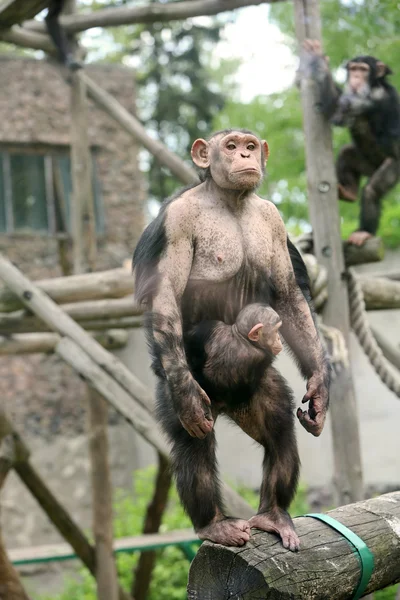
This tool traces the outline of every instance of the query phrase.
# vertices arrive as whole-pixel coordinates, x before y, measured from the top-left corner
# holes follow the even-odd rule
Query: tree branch
[[[209,16],[243,7],[279,2],[283,0],[191,0],[179,2],[171,2],[167,4],[155,3],[144,6],[112,8],[100,10],[87,14],[61,17],[60,22],[68,33],[77,33],[95,27],[112,27],[120,25],[146,23],[165,22],[185,19],[198,16]],[[28,21],[24,24],[30,29],[41,32],[45,30],[43,23],[36,21]]]

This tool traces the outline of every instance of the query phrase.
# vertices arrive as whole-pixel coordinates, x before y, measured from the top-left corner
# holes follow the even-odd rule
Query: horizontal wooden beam
[[[167,22],[186,19],[201,16],[210,16],[244,7],[278,2],[283,0],[190,0],[188,1],[161,3],[152,3],[142,6],[108,8],[85,14],[65,15],[60,20],[66,31],[70,33],[78,33],[96,27],[111,27],[144,23]],[[40,31],[44,30],[44,25],[36,20],[25,24],[28,28]]]
[[[119,298],[133,292],[133,278],[130,272],[126,268],[121,268],[91,273],[74,275],[66,277],[58,277],[36,281],[35,285],[51,297],[56,302],[61,304],[108,298]],[[19,300],[18,296],[9,289],[2,289],[0,292],[0,313],[7,313],[15,311],[24,307],[24,303]]]
[[[55,333],[23,333],[4,337],[0,335],[0,356],[7,355],[15,355],[39,353],[52,353],[60,340],[60,336]],[[113,350],[121,348],[126,345],[128,338],[128,333],[120,328],[116,330],[107,330],[96,332],[94,337],[98,343],[108,350]]]
[[[29,30],[19,26],[15,26],[10,29],[4,30],[0,30],[0,40],[4,42],[10,43],[20,47],[38,50],[42,50],[50,54],[55,56],[57,55],[57,51],[49,36],[44,34]]]
[[[359,281],[361,285],[367,310],[392,309],[400,308],[400,281],[392,280],[381,277],[372,277],[361,275],[359,277]]]
[[[246,598],[246,600],[303,598],[309,600],[341,600],[354,597],[360,578],[360,560],[352,544],[340,533],[325,523],[310,517],[299,517],[293,520],[301,543],[299,552],[294,553],[284,549],[275,535],[253,529],[250,542],[243,547],[226,547],[206,542],[200,548],[191,566],[189,576],[188,599],[203,598],[214,600],[227,600],[231,598]],[[378,590],[400,581],[400,492],[393,492],[376,498],[343,506],[327,513],[351,530],[364,541],[374,556],[374,568],[366,592]]]

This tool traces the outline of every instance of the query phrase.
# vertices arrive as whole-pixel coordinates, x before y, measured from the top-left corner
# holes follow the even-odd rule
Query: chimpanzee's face
[[[234,131],[228,134],[215,135],[209,142],[201,139],[195,141],[192,147],[192,157],[196,165],[202,168],[209,168],[213,180],[220,188],[234,190],[253,190],[261,183],[265,170],[265,166],[269,152],[267,142],[261,140],[253,134]]]
[[[235,189],[243,190],[256,188],[260,183],[264,174],[265,166],[262,155],[262,146],[260,141],[255,135],[234,132],[211,142],[211,162],[210,167],[213,180],[222,188]]]
[[[371,56],[360,56],[349,61],[346,67],[347,71],[347,78],[344,91],[345,95],[353,96],[357,96],[361,98],[366,98],[373,92],[377,92],[381,91],[381,82],[384,77],[392,73],[391,69],[383,62]]]

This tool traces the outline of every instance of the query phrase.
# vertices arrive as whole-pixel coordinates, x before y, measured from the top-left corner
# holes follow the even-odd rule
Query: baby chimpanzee
[[[190,329],[185,340],[189,356],[193,357],[190,365],[193,372],[205,391],[212,396],[222,400],[221,395],[228,404],[237,404],[247,397],[243,395],[244,389],[251,393],[257,389],[266,370],[272,363],[275,357],[283,348],[279,333],[282,322],[279,316],[269,305],[254,303],[246,306],[239,313],[233,325],[228,325],[221,321],[202,321]]]

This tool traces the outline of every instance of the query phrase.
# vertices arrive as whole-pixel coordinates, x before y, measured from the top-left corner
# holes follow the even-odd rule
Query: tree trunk
[[[202,545],[192,564],[189,575],[188,600],[227,600],[233,598],[248,600],[346,600],[352,599],[360,581],[360,560],[351,543],[338,532],[325,523],[309,517],[299,517],[293,520],[301,542],[300,552],[295,553],[285,550],[273,534],[252,530],[252,539],[244,548],[225,547],[207,542]],[[327,513],[350,529],[366,543],[374,556],[374,568],[366,593],[378,590],[400,581],[400,492],[395,492],[372,499],[341,507]]]
[[[5,549],[2,537],[0,531],[0,596],[1,600],[30,600],[21,583],[17,572],[9,560]]]

